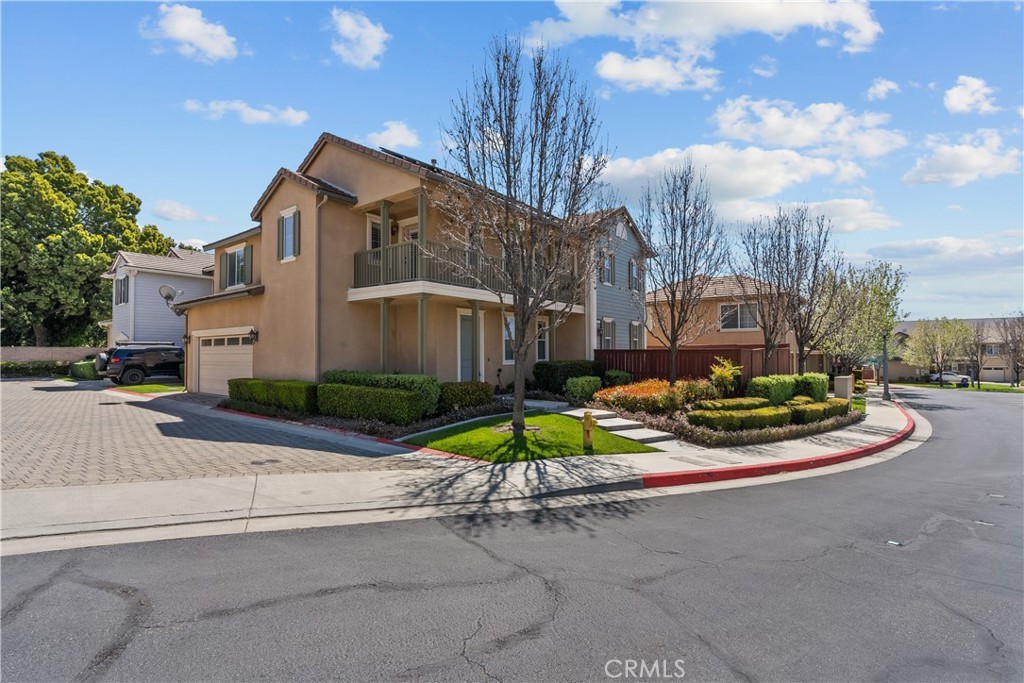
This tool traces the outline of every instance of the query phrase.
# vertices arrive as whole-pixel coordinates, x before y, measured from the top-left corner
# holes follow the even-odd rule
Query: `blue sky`
[[[493,34],[510,32],[557,47],[593,89],[613,154],[605,177],[628,201],[643,182],[688,155],[707,171],[721,217],[732,226],[796,202],[832,216],[838,242],[852,262],[878,257],[900,263],[910,274],[904,307],[912,318],[997,316],[1024,307],[1024,185],[1021,178],[1024,114],[1024,16],[1020,3],[471,3],[52,3],[2,2],[2,153],[32,156],[49,149],[65,154],[92,177],[124,186],[144,200],[140,219],[181,240],[211,241],[251,226],[249,210],[279,167],[295,168],[322,131],[444,163],[439,130]]]

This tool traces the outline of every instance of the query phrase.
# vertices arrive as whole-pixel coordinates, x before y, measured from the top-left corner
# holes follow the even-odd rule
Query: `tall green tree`
[[[883,261],[873,261],[860,268],[853,268],[846,270],[835,295],[841,302],[832,313],[837,318],[821,342],[821,350],[831,356],[833,364],[840,374],[847,374],[855,367],[861,365],[869,358],[881,352],[883,337],[891,334],[898,321],[907,317],[900,309],[902,303],[901,296],[906,283],[906,275],[899,266]]]
[[[941,373],[951,362],[968,358],[973,334],[970,326],[962,320],[943,318],[933,320],[925,320],[918,322],[910,332],[906,345],[905,359],[913,365],[925,367],[940,373],[940,387],[943,383]]]
[[[110,316],[111,299],[110,282],[100,278],[119,250],[162,255],[176,243],[153,225],[139,226],[137,220],[142,200],[119,186],[91,180],[76,168],[69,158],[51,151],[40,154],[36,159],[20,156],[5,156],[5,168],[0,176],[0,237],[3,247],[0,263],[0,298],[3,320],[1,335],[3,345],[71,345],[100,343],[104,335],[95,323]]]

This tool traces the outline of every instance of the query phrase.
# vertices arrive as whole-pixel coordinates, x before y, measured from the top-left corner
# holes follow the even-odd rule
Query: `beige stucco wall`
[[[760,328],[739,330],[720,330],[718,323],[720,306],[724,304],[735,304],[740,302],[730,300],[713,299],[701,303],[698,314],[704,321],[710,321],[711,330],[696,339],[687,342],[686,346],[699,345],[705,345],[709,346],[718,345],[756,345],[763,344],[764,338]],[[647,330],[647,347],[651,349],[662,348],[667,348],[667,344],[663,339],[653,313],[648,312],[648,323],[655,331]],[[795,338],[791,332],[786,334],[781,343],[788,344],[795,349]]]
[[[260,296],[212,303],[191,308],[187,312],[187,331],[191,338],[186,353],[186,389],[190,391],[198,391],[197,381],[198,357],[200,346],[193,334],[198,331],[251,326],[261,331],[259,340],[253,347],[254,376],[262,376],[254,371],[268,363],[278,363],[284,360],[273,357],[272,344],[265,344],[263,320],[261,316]]]
[[[239,246],[252,245],[254,257],[252,280],[252,284],[259,284],[262,278],[261,245],[263,236],[262,232],[214,250],[214,266],[213,287],[215,292],[223,291],[220,286],[221,255],[226,252],[236,250]],[[276,233],[270,233],[270,245],[276,249]],[[273,226],[276,231],[276,221]]]
[[[420,179],[417,175],[400,169],[392,164],[372,158],[359,152],[328,142],[312,162],[306,171],[307,175],[322,178],[342,187],[356,195],[360,205],[363,205],[416,189],[420,187]]]

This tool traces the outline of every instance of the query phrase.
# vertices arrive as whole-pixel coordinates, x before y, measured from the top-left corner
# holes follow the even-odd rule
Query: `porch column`
[[[391,202],[385,200],[380,202],[379,209],[381,223],[382,239],[381,238],[382,245],[390,245],[392,242],[389,213]]]
[[[423,243],[426,239],[427,225],[427,213],[428,203],[425,189],[421,188],[418,193],[417,198],[418,224],[418,231],[419,241]]]
[[[553,316],[549,318],[548,337],[548,356],[549,360],[553,361],[557,360],[556,351],[556,329],[553,323]]]
[[[427,325],[427,302],[429,295],[421,293],[418,297],[418,374],[426,374],[426,347]]]
[[[472,325],[471,343],[472,369],[472,376],[478,380],[483,380],[480,376],[480,359],[481,355],[480,342],[480,319],[479,302],[475,301],[470,301]]]
[[[390,353],[389,349],[390,343],[389,335],[390,327],[389,321],[390,315],[390,305],[393,299],[388,298],[380,299],[380,373],[388,373],[390,369]]]

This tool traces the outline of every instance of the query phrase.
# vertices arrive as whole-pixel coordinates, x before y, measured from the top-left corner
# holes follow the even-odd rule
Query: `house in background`
[[[209,245],[214,257],[214,293],[175,303],[175,308],[188,314],[186,387],[193,391],[226,394],[229,378],[250,377],[318,380],[327,369],[431,374],[443,381],[483,380],[493,384],[504,369],[503,384],[511,380],[513,365],[498,297],[446,263],[478,263],[492,290],[501,287],[501,254],[487,244],[481,253],[462,250],[444,240],[440,213],[427,202],[427,193],[451,175],[434,165],[323,133],[295,171],[283,168],[275,174],[250,213],[257,226]],[[539,360],[580,359],[587,355],[586,317],[583,304],[572,304],[568,318],[554,330],[550,316],[539,322],[543,329],[526,372]],[[556,302],[549,309],[560,310],[563,304]]]
[[[620,207],[608,212],[605,221],[606,236],[598,254],[598,263],[587,291],[586,307],[588,318],[587,358],[593,358],[593,349],[644,349],[648,345],[645,324],[644,287],[643,273],[645,260],[651,253],[627,209]]]
[[[173,312],[159,292],[160,286],[169,285],[181,293],[176,298],[180,300],[208,295],[212,290],[213,255],[185,249],[172,248],[164,256],[120,251],[103,277],[113,281],[112,319],[100,323],[107,331],[107,347],[119,343],[164,341],[181,346],[185,328],[185,320]]]
[[[1012,382],[1014,377],[1012,364],[1005,358],[1003,345],[1000,339],[997,324],[1003,318],[972,318],[961,320],[972,328],[978,325],[985,325],[985,355],[980,374],[980,382]],[[903,361],[899,354],[900,348],[904,346],[913,334],[913,330],[920,321],[898,322],[893,334],[893,357],[889,362],[889,377],[893,379],[913,380],[917,379],[926,380],[932,370],[911,365]],[[943,370],[951,370],[960,374],[971,376],[971,364],[968,359],[962,358],[949,363]]]

